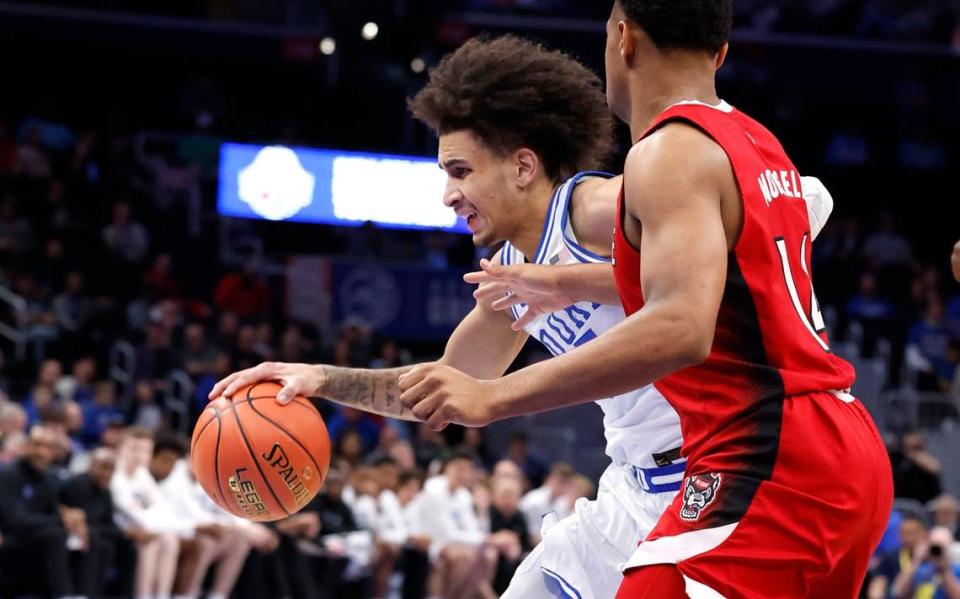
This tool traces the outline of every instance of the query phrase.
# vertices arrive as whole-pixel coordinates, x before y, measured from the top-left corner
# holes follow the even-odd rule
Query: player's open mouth
[[[475,224],[479,214],[475,213],[469,213],[465,215],[465,218],[467,226],[472,229],[473,225]]]

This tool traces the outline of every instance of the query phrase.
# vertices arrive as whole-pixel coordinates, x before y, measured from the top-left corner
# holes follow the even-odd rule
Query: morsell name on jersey
[[[799,199],[803,199],[803,195],[799,183],[800,178],[798,174],[795,170],[785,171],[780,171],[766,170],[759,176],[758,181],[761,191],[768,206],[776,199],[780,198],[781,196]]]

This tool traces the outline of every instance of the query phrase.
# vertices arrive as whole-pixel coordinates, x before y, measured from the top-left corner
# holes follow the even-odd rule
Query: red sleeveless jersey
[[[688,476],[705,472],[739,472],[755,479],[768,479],[776,461],[785,397],[820,391],[848,389],[854,382],[854,368],[830,351],[825,328],[811,284],[811,239],[809,221],[799,174],[774,135],[756,121],[725,104],[718,108],[688,102],[670,107],[657,118],[643,138],[669,122],[679,121],[697,127],[721,146],[729,157],[742,197],[744,227],[728,261],[728,270],[711,353],[705,363],[678,371],[655,384],[680,415],[684,439],[684,454],[688,459]],[[614,247],[614,271],[619,294],[628,315],[640,310],[644,303],[641,286],[641,256],[623,234],[624,199],[622,191]]]

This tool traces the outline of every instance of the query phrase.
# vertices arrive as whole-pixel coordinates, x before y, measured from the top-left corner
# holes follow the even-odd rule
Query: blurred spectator
[[[15,594],[30,594],[39,587],[49,597],[59,598],[73,595],[67,552],[69,548],[86,551],[90,547],[86,519],[83,510],[60,506],[56,483],[47,471],[54,458],[55,433],[45,426],[35,426],[31,429],[22,458],[0,469],[0,534],[4,538],[0,550],[0,568],[3,572],[5,589]]]
[[[899,451],[894,451],[891,455],[894,477],[895,497],[913,499],[924,503],[933,499],[941,493],[941,484],[940,480],[941,468],[940,462],[926,451],[926,444],[924,435],[918,431],[911,431],[902,436]]]
[[[145,378],[157,382],[162,381],[178,364],[177,356],[172,344],[172,340],[170,330],[160,323],[152,322],[148,325],[146,340],[136,351],[136,360],[135,373],[137,378]]]
[[[59,336],[59,331],[57,327],[57,318],[49,299],[31,274],[21,274],[14,282],[14,291],[26,301],[26,308],[24,316],[24,322],[26,329],[27,342],[33,346],[33,355],[35,362],[39,363],[45,359],[49,347],[56,342]]]
[[[149,467],[150,473],[159,485],[160,490],[177,515],[192,526],[194,533],[192,538],[181,540],[180,566],[174,589],[175,597],[199,597],[202,585],[209,569],[214,569],[213,580],[208,599],[226,599],[233,589],[250,549],[248,540],[244,532],[237,526],[224,526],[199,501],[195,482],[190,474],[187,458],[187,442],[177,437],[163,437],[157,439]]]
[[[15,199],[10,195],[5,195],[0,203],[0,256],[18,257],[28,251],[34,243],[33,229],[27,219],[21,215]]]
[[[111,566],[114,562],[119,547],[125,547],[121,532],[114,522],[114,508],[109,489],[116,463],[116,452],[108,448],[98,448],[92,452],[88,472],[74,476],[65,484],[60,493],[60,500],[64,505],[82,510],[86,516],[86,521],[89,534],[89,550],[85,552],[71,551],[70,556],[75,591],[78,595],[93,598],[100,597]]]
[[[150,238],[145,227],[133,219],[130,213],[130,204],[123,202],[117,202],[113,207],[113,217],[109,224],[103,228],[103,243],[111,254],[124,262],[131,263],[140,262],[144,257],[150,244]]]
[[[206,330],[203,324],[194,321],[185,326],[183,336],[183,349],[181,357],[184,370],[193,377],[209,374],[215,371],[217,354],[216,350],[207,343]]]
[[[119,202],[114,205],[112,219],[110,223],[103,229],[102,234],[103,241],[109,253],[121,261],[132,264],[138,263],[145,257],[149,244],[149,236],[146,229],[143,225],[132,218],[130,205],[125,202]]]
[[[178,299],[180,295],[180,286],[172,271],[172,260],[169,253],[161,253],[156,256],[152,265],[143,276],[143,283],[148,292],[148,297],[154,301],[169,299]]]
[[[26,399],[24,407],[28,417],[28,423],[32,425],[40,422],[43,413],[55,404],[56,398],[52,387],[44,385],[38,384],[32,390]]]
[[[932,298],[928,303],[922,319],[912,326],[908,334],[907,359],[910,366],[922,374],[917,386],[925,390],[940,390],[939,379],[953,380],[954,373],[948,358],[948,348],[952,335],[945,322],[943,305],[938,298]]]
[[[111,381],[101,381],[96,384],[93,398],[85,401],[81,404],[83,415],[83,425],[80,437],[81,441],[88,447],[97,443],[109,423],[123,418],[123,413],[117,405],[115,384]]]
[[[51,162],[42,146],[41,132],[36,127],[26,132],[25,139],[17,146],[13,172],[31,179],[45,179],[50,177],[52,173]]]
[[[913,258],[911,246],[905,237],[896,230],[896,221],[894,216],[890,211],[886,210],[880,214],[877,231],[867,237],[863,245],[863,253],[865,257],[874,267],[893,266],[906,266],[910,264]]]
[[[124,533],[137,544],[137,560],[133,595],[135,599],[146,599],[159,596],[169,596],[173,590],[180,547],[180,538],[192,536],[193,530],[189,523],[180,518],[166,499],[147,469],[152,457],[154,445],[153,434],[146,429],[132,428],[125,433],[118,452],[116,469],[110,484],[111,493],[118,515],[118,522]]]
[[[552,466],[548,475],[542,486],[528,492],[522,499],[519,506],[524,515],[528,532],[539,543],[542,518],[548,514],[555,513],[560,520],[571,512],[568,499],[574,474],[572,467],[565,463],[557,463]]]
[[[94,398],[94,387],[93,382],[96,375],[97,365],[94,357],[88,355],[79,357],[73,364],[70,375],[60,377],[55,384],[54,388],[57,395],[62,398],[76,401],[82,404]]]
[[[232,356],[233,365],[237,370],[241,370],[254,367],[265,360],[266,356],[260,352],[261,348],[258,344],[257,329],[251,325],[241,325],[237,331],[235,347]]]
[[[248,262],[241,271],[226,274],[218,281],[214,294],[214,302],[219,310],[228,311],[241,318],[246,318],[264,315],[269,307],[270,303],[270,294],[266,283],[258,273],[256,263]]]
[[[873,571],[873,576],[867,591],[867,599],[886,599],[891,596],[892,587],[902,571],[924,550],[927,542],[927,528],[925,522],[916,514],[904,514],[900,520],[899,529],[900,547],[892,552],[881,555],[879,563]]]
[[[532,486],[537,487],[544,483],[543,482],[548,470],[547,465],[541,460],[532,454],[529,447],[529,437],[527,433],[523,431],[518,431],[511,435],[507,448],[505,457],[518,465]]]
[[[432,586],[431,593],[441,596],[450,596],[462,589],[477,589],[491,583],[495,562],[486,548],[489,535],[482,529],[475,508],[472,490],[476,480],[474,456],[457,450],[452,454],[445,464],[442,475],[428,480],[425,485],[422,499],[419,505],[418,525],[431,539],[430,554],[434,568]]]
[[[929,532],[929,540],[915,551],[910,562],[903,566],[892,586],[892,595],[897,598],[922,597],[931,597],[937,599],[960,599],[960,565],[951,559],[950,550],[954,540],[949,530],[937,526]]]
[[[52,305],[60,331],[75,335],[81,332],[85,327],[91,307],[91,301],[88,296],[84,294],[84,278],[82,273],[78,271],[70,271],[66,277],[63,290],[53,298]]]
[[[395,368],[403,366],[411,362],[408,352],[402,351],[396,341],[392,340],[386,340],[381,345],[379,357],[373,360],[370,365],[371,368]]]
[[[156,433],[162,426],[164,422],[164,413],[158,402],[157,393],[150,381],[142,378],[134,383],[134,397],[132,425],[145,428]]]
[[[338,444],[343,436],[350,431],[359,435],[363,445],[364,453],[371,451],[377,446],[380,433],[380,426],[375,422],[370,414],[352,408],[340,406],[338,410],[326,423],[329,435],[334,444]]]
[[[933,524],[948,529],[953,535],[956,540],[960,534],[960,502],[952,495],[945,494],[936,498],[932,503],[931,509],[933,517]]]
[[[864,273],[860,278],[860,285],[859,292],[851,298],[847,305],[847,315],[850,320],[859,323],[863,329],[863,337],[860,352],[866,356],[872,356],[878,338],[887,336],[887,329],[894,314],[894,307],[887,298],[878,296],[876,278],[872,273]]]
[[[478,428],[465,428],[463,432],[463,439],[462,446],[478,457],[483,468],[490,470],[495,462],[494,456],[488,448],[486,443],[485,430]]]
[[[495,535],[499,534],[498,541],[499,558],[493,586],[498,595],[505,591],[523,556],[532,549],[532,538],[528,531],[525,517],[518,509],[524,491],[520,482],[512,478],[503,477],[492,482],[492,505],[490,509],[490,531]]]
[[[26,412],[21,405],[10,401],[0,401],[0,444],[5,439],[13,435],[26,432],[28,421]]]
[[[399,474],[394,481],[381,479],[382,490],[378,500],[380,516],[377,533],[384,556],[379,569],[375,572],[372,591],[373,597],[385,597],[390,573],[387,567],[391,561],[403,570],[404,581],[401,595],[403,599],[422,599],[425,595],[429,564],[428,551],[430,544],[430,538],[419,531],[416,522],[417,501],[422,487],[422,474],[409,470]],[[397,465],[390,460],[380,463],[378,470],[386,464]]]

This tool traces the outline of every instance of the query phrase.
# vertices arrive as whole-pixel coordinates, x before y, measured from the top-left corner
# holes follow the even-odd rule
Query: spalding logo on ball
[[[282,386],[275,383],[260,383],[240,390],[231,401],[221,398],[210,403],[198,419],[193,433],[191,457],[196,478],[208,495],[219,505],[235,515],[255,521],[271,521],[285,518],[296,513],[312,500],[319,491],[329,468],[330,444],[328,433],[319,412],[307,399],[299,396],[285,406],[278,405],[275,398]]]

